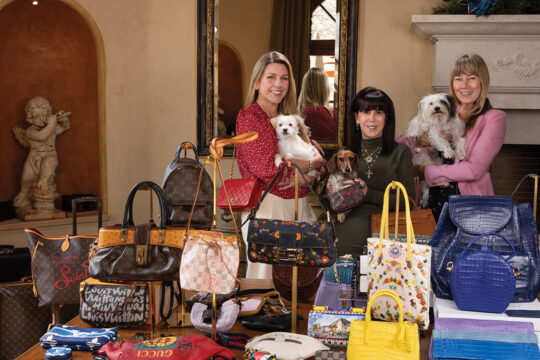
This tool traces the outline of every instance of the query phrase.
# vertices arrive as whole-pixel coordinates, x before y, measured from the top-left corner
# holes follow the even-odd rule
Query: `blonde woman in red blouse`
[[[271,118],[281,114],[296,114],[296,88],[290,63],[284,55],[274,50],[263,55],[255,64],[251,77],[246,103],[247,107],[239,112],[236,124],[236,130],[238,135],[248,132],[257,132],[259,136],[255,141],[237,145],[237,162],[242,177],[247,178],[255,177],[260,179],[267,185],[277,172],[280,166],[290,160],[296,163],[305,174],[312,169],[320,169],[323,162],[322,156],[318,155],[310,161],[291,159],[284,159],[279,167],[274,164],[275,156],[279,151],[276,133],[270,122]],[[286,168],[257,211],[257,217],[282,220],[294,220],[294,168]],[[308,202],[306,196],[308,189],[301,179],[301,185],[299,189],[299,206],[298,221],[315,221],[316,217]],[[247,278],[272,279],[271,265],[248,262]],[[247,239],[248,223],[242,229],[243,239]],[[242,215],[242,222],[246,219],[249,213],[245,211]],[[308,181],[313,180],[306,175]]]

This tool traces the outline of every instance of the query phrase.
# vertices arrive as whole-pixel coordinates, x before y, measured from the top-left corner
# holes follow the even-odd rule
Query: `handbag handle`
[[[180,154],[182,150],[192,149],[195,156],[195,160],[198,164],[199,163],[199,159],[196,146],[190,142],[186,141],[186,142],[181,143],[177,150],[175,154],[175,162],[178,163],[180,158]],[[186,153],[184,154],[185,156],[183,157],[186,157]]]
[[[534,220],[536,221],[537,206],[538,190],[538,181],[540,176],[537,174],[531,173],[526,175],[519,181],[519,182],[513,191],[511,195],[511,198],[513,198],[518,189],[525,179],[529,177],[533,179],[534,179],[534,183],[533,204],[533,209],[532,209]]]
[[[379,297],[384,296],[390,297],[395,300],[398,306],[399,310],[399,318],[398,322],[401,327],[401,330],[399,336],[398,341],[403,342],[405,339],[405,328],[407,324],[403,319],[403,306],[401,301],[398,295],[394,291],[386,289],[381,289],[376,292],[373,296],[371,296],[366,307],[365,319],[364,344],[367,344],[367,336],[368,332],[367,328],[371,322],[371,309],[375,300]]]
[[[504,236],[500,234],[493,232],[489,232],[480,235],[476,237],[471,241],[469,243],[462,252],[461,251],[460,257],[464,255],[469,249],[473,243],[474,243],[481,238],[492,235],[497,236],[501,238],[506,241],[507,244],[509,244],[512,250],[512,254],[504,260],[508,262],[511,258],[515,256],[516,252],[515,253],[515,248],[511,242]]]
[[[237,144],[249,142],[258,139],[258,132],[248,132],[229,138],[214,138],[211,143],[210,150],[211,155],[217,160],[221,159],[224,154],[224,147],[230,144]]]
[[[382,216],[380,228],[378,252],[377,253],[378,257],[382,257],[382,249],[383,239],[389,240],[389,194],[391,189],[399,188],[403,193],[405,203],[407,238],[407,260],[409,263],[412,259],[411,245],[416,242],[414,235],[410,212],[409,199],[406,189],[399,181],[392,181],[386,188],[384,195]]]
[[[299,174],[301,175],[305,183],[308,187],[310,191],[319,204],[325,211],[329,219],[330,219],[329,213],[329,209],[320,201],[318,196],[315,193],[306,178],[304,174],[296,163],[290,161],[282,165],[278,170],[278,171],[265,189],[255,207],[252,208],[250,213],[248,217],[244,223],[255,218],[256,213],[262,202],[273,186],[282,172],[283,172],[285,168],[289,167],[289,164],[297,169]]]
[[[165,230],[166,225],[167,211],[167,202],[164,195],[163,191],[160,186],[155,183],[151,181],[143,181],[138,183],[131,189],[126,202],[123,219],[122,225],[122,229],[127,230],[129,224],[134,224],[133,219],[133,200],[136,192],[146,186],[155,192],[158,198],[160,207],[160,230]]]

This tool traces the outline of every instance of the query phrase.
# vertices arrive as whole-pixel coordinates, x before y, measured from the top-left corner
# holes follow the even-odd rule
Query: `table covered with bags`
[[[161,321],[156,330],[156,337],[182,336],[195,335],[205,335],[193,327],[173,328],[169,328]],[[297,333],[306,335],[307,331],[309,312],[313,307],[313,302],[309,303],[299,303],[298,309],[298,313],[303,319],[298,321],[297,326]],[[143,333],[149,336],[151,330],[150,325],[147,324],[136,328],[124,329],[120,329],[119,334],[119,338],[127,341],[133,338],[143,338]],[[40,343],[38,343],[21,355],[16,359],[23,360],[45,359],[45,354],[47,349],[41,347]],[[252,330],[248,329],[241,324],[241,319],[238,319],[234,325],[227,333],[240,333],[245,334],[252,338],[267,333],[260,331]],[[272,286],[271,281],[266,280],[242,279],[242,284],[241,288],[246,287],[268,288]],[[428,359],[429,344],[431,331],[428,330],[425,337],[420,339],[420,360]],[[91,352],[87,351],[79,351],[73,350],[72,355],[73,360],[84,359],[93,359]],[[78,316],[66,324],[71,326],[87,328],[92,326],[84,322]],[[244,350],[236,349],[229,349],[236,355],[236,359],[244,359]],[[334,350],[339,351],[345,351],[345,348],[334,348],[330,347]]]

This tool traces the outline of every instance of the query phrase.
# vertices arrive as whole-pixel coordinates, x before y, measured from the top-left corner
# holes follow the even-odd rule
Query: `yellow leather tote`
[[[348,360],[382,359],[389,360],[402,360],[413,359],[418,360],[420,356],[418,326],[416,323],[410,323],[403,320],[403,309],[401,301],[395,292],[386,289],[377,291],[369,300],[366,310],[365,321],[355,320],[351,322],[351,326],[347,356]],[[371,321],[371,308],[375,299],[381,296],[388,296],[392,298],[396,301],[399,308],[399,322]]]

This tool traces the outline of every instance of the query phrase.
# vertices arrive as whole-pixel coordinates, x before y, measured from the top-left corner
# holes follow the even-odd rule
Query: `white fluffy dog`
[[[298,115],[280,115],[271,119],[271,123],[275,129],[277,134],[280,153],[275,155],[275,163],[277,167],[282,162],[283,158],[303,160],[307,161],[312,159],[318,150],[311,144],[309,137],[309,129],[304,123],[304,119]],[[307,175],[314,177],[318,177],[321,173],[316,170],[310,170]]]
[[[422,98],[418,104],[418,113],[410,122],[406,134],[407,136],[416,137],[427,133],[431,146],[424,149],[413,156],[413,163],[417,165],[442,164],[442,159],[439,155],[440,151],[445,158],[451,158],[456,157],[461,160],[464,159],[466,154],[464,132],[464,124],[456,113],[455,103],[452,97],[445,93],[428,95]],[[423,187],[422,198],[419,204],[424,208],[427,206],[429,194],[429,188],[424,181]],[[446,138],[449,134],[450,138]]]

